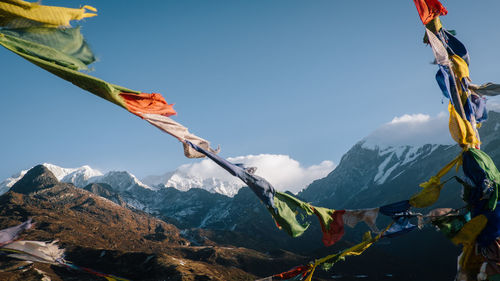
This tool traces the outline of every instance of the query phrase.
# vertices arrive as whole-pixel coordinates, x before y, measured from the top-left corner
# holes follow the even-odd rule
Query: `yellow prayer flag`
[[[52,6],[47,6],[34,2],[29,2],[21,0],[0,0],[0,25],[13,27],[48,26],[58,27],[61,26],[70,26],[70,20],[79,20],[90,17],[96,16],[97,14],[88,12],[87,10],[94,12],[98,11],[94,8],[86,5],[78,9]]]
[[[450,133],[452,137],[460,146],[465,147],[474,147],[480,144],[480,142],[476,136],[475,132],[471,124],[468,120],[464,120],[456,111],[451,102],[448,107],[449,113],[450,113],[449,126]]]

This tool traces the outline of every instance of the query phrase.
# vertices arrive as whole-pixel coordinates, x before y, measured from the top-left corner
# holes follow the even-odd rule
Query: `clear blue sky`
[[[158,92],[175,105],[178,115],[174,118],[199,136],[221,145],[223,157],[265,153],[286,154],[306,165],[332,159],[336,164],[351,146],[376,128],[396,116],[415,113],[435,115],[446,108],[434,78],[436,67],[430,64],[432,57],[430,48],[421,43],[424,30],[412,1],[255,0],[99,1],[54,1],[44,0],[42,4],[75,7],[87,4],[99,9],[99,16],[72,25],[82,25],[82,31],[99,59],[91,74],[113,83],[144,92]],[[127,170],[139,176],[162,173],[194,160],[185,159],[178,141],[122,109],[44,71],[2,48],[0,54],[2,73],[0,80],[2,98],[0,116],[0,180],[38,163],[47,162],[66,167],[76,167],[86,164],[102,170]],[[471,77],[474,83],[500,82],[500,21],[498,0],[470,1],[442,1],[450,13],[442,18],[445,28],[457,30],[458,38],[468,47],[471,56]]]

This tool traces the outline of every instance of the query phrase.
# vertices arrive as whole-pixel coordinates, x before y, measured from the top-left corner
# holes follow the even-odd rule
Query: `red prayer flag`
[[[172,104],[168,104],[165,100],[161,94],[154,93],[152,94],[143,93],[139,94],[127,93],[122,92],[120,95],[124,100],[127,108],[130,112],[142,117],[142,114],[157,114],[165,116],[170,116],[176,114]]]
[[[414,2],[418,11],[420,17],[424,25],[429,23],[431,21],[436,17],[442,15],[446,15],[448,11],[446,9],[438,0],[414,0]]]
[[[275,279],[280,280],[285,280],[293,278],[300,274],[303,276],[311,269],[311,266],[298,266],[286,272],[280,273],[281,274],[276,274],[272,276],[273,280]]]
[[[334,219],[330,223],[327,229],[323,221],[320,218],[320,222],[323,234],[322,240],[325,246],[330,246],[340,240],[344,234],[344,228],[343,215],[345,214],[345,210],[335,210],[330,216]],[[320,215],[315,212],[318,216]]]

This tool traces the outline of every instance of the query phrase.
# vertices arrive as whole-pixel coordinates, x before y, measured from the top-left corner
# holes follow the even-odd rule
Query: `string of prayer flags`
[[[197,151],[203,154],[234,176],[239,178],[252,189],[252,190],[267,207],[274,210],[276,208],[274,203],[275,197],[276,192],[273,186],[267,181],[263,178],[252,174],[247,171],[239,166],[229,162],[221,157],[202,148],[198,146],[187,140],[184,141]]]
[[[359,255],[381,238],[398,236],[418,228],[409,220],[417,215],[410,212],[410,207],[424,208],[433,205],[439,198],[444,183],[440,179],[454,167],[458,167],[464,162],[463,169],[466,176],[464,183],[466,201],[472,205],[473,219],[434,212],[431,222],[440,228],[454,243],[464,245],[464,251],[460,260],[460,267],[466,270],[475,266],[473,249],[476,242],[484,247],[493,243],[500,234],[500,208],[496,208],[500,175],[490,157],[478,149],[481,145],[478,130],[481,121],[487,120],[487,112],[483,95],[499,95],[500,86],[491,83],[479,86],[471,84],[469,69],[470,57],[465,45],[456,38],[453,33],[443,28],[439,16],[448,14],[446,8],[437,0],[414,0],[419,16],[426,28],[426,40],[431,46],[438,68],[436,80],[444,96],[450,100],[448,108],[450,115],[449,128],[452,138],[464,148],[462,153],[427,181],[419,185],[424,189],[409,199],[377,208],[358,210],[336,210],[313,206],[289,194],[276,191],[268,181],[254,174],[253,170],[231,163],[215,154],[219,151],[211,148],[209,142],[190,133],[187,128],[168,117],[176,114],[172,104],[168,104],[162,95],[156,93],[148,94],[118,86],[81,72],[95,61],[95,57],[78,28],[61,28],[70,26],[70,21],[95,16],[96,9],[87,5],[77,9],[49,6],[18,0],[0,0],[0,39],[1,45],[34,64],[75,85],[115,104],[144,119],[161,130],[173,136],[183,143],[184,153],[189,158],[207,157],[233,175],[241,179],[265,205],[279,227],[293,237],[297,237],[309,228],[309,223],[298,218],[299,212],[308,216],[315,215],[319,220],[323,234],[323,244],[329,246],[340,240],[344,234],[344,224],[353,227],[363,220],[374,232],[378,232],[376,221],[379,212],[392,218],[393,222],[374,238],[369,231],[364,236],[362,242],[339,253],[316,260],[311,264],[298,267],[284,273],[272,276],[270,280],[303,280],[310,281],[318,265],[330,266],[347,256]],[[64,261],[64,251],[54,243],[35,241],[15,241],[20,232],[32,226],[30,220],[20,225],[0,231],[0,250],[15,258],[61,265],[93,274],[111,280],[127,280],[74,265]]]
[[[468,67],[470,59],[468,52],[464,45],[448,31],[442,27],[439,17],[435,17],[426,27],[426,38],[431,46],[439,68],[436,77],[437,82],[444,96],[450,99],[450,104],[449,108],[450,116],[450,132],[454,140],[463,147],[479,147],[480,143],[479,134],[477,130],[478,123],[485,120],[487,116],[485,113],[485,100],[475,93],[469,90],[470,86],[469,69]]]
[[[450,220],[460,215],[463,220],[462,225],[468,224],[465,228],[459,226],[448,233],[450,234],[454,231],[453,236],[448,236],[454,243],[463,244],[464,248],[472,242],[487,222],[484,216],[478,218],[471,222],[468,222],[467,213],[463,215],[459,214],[459,210],[455,210],[447,208],[434,209],[424,216],[419,214],[414,214],[409,211],[410,206],[408,200],[405,200],[385,205],[379,208],[379,212],[387,216],[393,217],[394,221],[375,237],[371,236],[370,232],[365,233],[361,243],[337,253],[318,259],[311,263],[298,267],[286,272],[262,279],[256,281],[289,280],[311,280],[316,268],[321,265],[324,270],[330,270],[335,263],[345,259],[346,256],[355,255],[360,255],[374,243],[383,238],[393,238],[407,233],[418,228],[408,220],[412,217],[420,217],[425,218],[425,222],[441,227],[441,231],[445,232],[452,229],[445,230],[448,226],[446,225]],[[280,279],[280,275],[290,277],[287,273],[294,272],[299,267],[301,274],[294,275],[296,279]],[[463,262],[470,263],[471,259],[466,261],[464,257]]]
[[[210,148],[209,142],[188,132],[187,128],[172,120],[166,118],[176,114],[172,104],[168,104],[162,96],[156,93],[148,94],[118,86],[78,71],[88,69],[88,65],[95,61],[95,57],[82,36],[79,28],[69,28],[65,29],[50,27],[33,27],[17,29],[0,29],[0,45],[17,54],[25,59],[55,75],[81,88],[113,103],[146,120],[162,130],[174,136],[183,142],[185,156],[189,158],[203,157],[185,144],[182,140],[187,139],[214,153],[219,151]],[[4,15],[0,8],[0,17]]]
[[[151,113],[156,114],[161,111],[161,115],[170,116],[176,114],[171,105],[166,102],[160,94],[146,94],[108,83],[102,80],[58,64],[49,59],[45,59],[46,55],[38,53],[35,55],[23,48],[18,48],[15,42],[17,38],[10,35],[4,34],[0,29],[0,44],[6,48],[42,68],[63,79],[68,81],[81,88],[109,101],[118,105],[139,116],[145,113]],[[57,54],[57,50],[47,45],[43,45],[44,52],[52,51]]]
[[[296,237],[302,235],[309,226],[309,222],[299,222],[297,218],[298,210],[308,215],[316,214],[320,222],[323,234],[323,243],[327,246],[333,245],[336,242],[344,235],[344,229],[342,216],[345,210],[334,210],[312,206],[286,193],[277,192],[271,184],[265,179],[253,174],[238,166],[186,140],[185,142],[197,151],[205,155],[234,176],[239,178],[250,187],[250,188],[266,206],[280,228],[281,228],[291,236]]]
[[[459,259],[457,280],[469,280],[468,276],[478,276],[479,280],[494,280],[499,278],[498,272],[493,271],[485,272],[488,262],[481,264],[484,259],[488,259],[488,252],[498,252],[499,246],[497,239],[500,235],[500,212],[496,206],[499,198],[498,193],[498,186],[500,182],[500,174],[490,157],[479,149],[481,144],[478,129],[483,121],[487,120],[486,100],[484,96],[494,96],[499,94],[500,86],[492,83],[484,84],[480,86],[471,83],[469,71],[470,58],[466,47],[450,32],[443,28],[438,16],[434,16],[431,21],[427,23],[426,37],[431,46],[439,68],[436,79],[444,96],[451,100],[448,108],[450,115],[449,127],[452,138],[464,149],[456,160],[457,169],[462,161],[465,177],[463,181],[455,177],[463,186],[463,200],[467,203],[473,219],[469,220],[468,214],[464,215],[460,214],[432,220],[433,224],[456,244],[463,244],[463,251]],[[419,207],[431,206],[438,198],[442,186],[439,174],[423,184],[424,190],[410,199],[412,206]],[[476,248],[483,252],[481,256],[477,254]],[[493,265],[499,259],[493,258]],[[416,5],[420,15],[421,10]]]

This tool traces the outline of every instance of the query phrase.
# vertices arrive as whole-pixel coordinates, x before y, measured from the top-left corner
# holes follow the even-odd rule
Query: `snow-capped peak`
[[[103,175],[99,170],[93,169],[87,165],[77,168],[64,168],[48,163],[43,163],[42,165],[49,169],[59,181],[74,184],[75,186],[82,187],[86,185],[89,179],[95,177]]]
[[[324,161],[319,164],[306,167],[302,166],[299,162],[286,155],[265,154],[251,155],[228,158],[226,159],[233,163],[240,163],[247,167],[257,167],[255,174],[264,178],[270,182],[277,190],[288,190],[292,192],[297,192],[304,188],[313,181],[323,177],[332,171],[335,167],[334,163],[330,161]],[[200,188],[211,192],[218,193],[231,197],[237,194],[240,188],[246,185],[239,179],[233,176],[222,168],[209,159],[205,159],[198,162],[182,165],[173,172],[169,172],[159,176],[149,176],[144,179],[145,182],[153,186],[158,186],[163,185],[167,187],[172,187],[184,191],[193,188]]]
[[[193,175],[188,174],[182,171],[177,170],[175,173],[167,173],[172,175],[167,180],[164,185],[168,187],[173,187],[177,189],[182,191],[186,191],[192,188],[201,188],[213,193],[217,193],[232,197],[238,193],[239,189],[245,185],[244,183],[235,178],[231,181],[220,178],[214,177],[201,177]]]
[[[381,151],[391,147],[421,147],[427,144],[433,144],[450,145],[454,143],[449,133],[448,126],[448,118],[446,113],[441,113],[434,117],[423,114],[414,114],[410,115],[406,114],[400,117],[396,117],[390,122],[383,125],[361,141],[363,148],[369,149],[373,149],[377,148]]]
[[[0,195],[5,193],[6,192],[18,181],[26,174],[28,170],[22,170],[22,171],[6,179],[0,183]]]
[[[103,175],[90,178],[86,183],[104,183],[108,184],[113,187],[113,189],[120,191],[124,191],[131,190],[134,186],[138,186],[142,188],[149,189],[153,190],[154,189],[138,180],[134,175],[128,172],[124,171],[112,171]]]
[[[42,165],[52,172],[59,181],[67,183],[71,183],[76,186],[82,188],[91,183],[104,183],[108,184],[115,189],[120,191],[131,190],[134,186],[139,188],[154,189],[138,180],[135,176],[128,172],[124,171],[114,171],[104,174],[98,170],[94,169],[87,165],[77,168],[65,168],[49,163],[43,163]],[[0,183],[0,195],[6,192],[30,170],[26,169]]]

